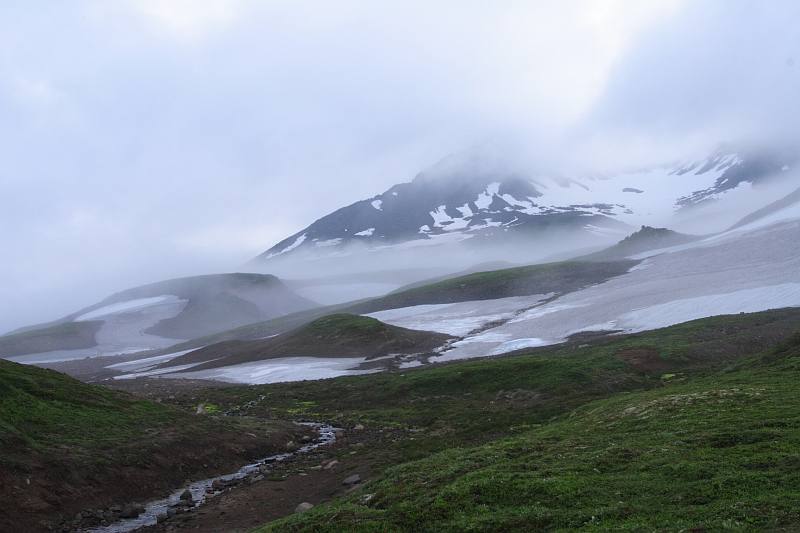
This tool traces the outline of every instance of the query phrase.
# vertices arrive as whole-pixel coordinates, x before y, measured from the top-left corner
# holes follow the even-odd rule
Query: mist
[[[0,331],[54,319],[128,287],[178,276],[244,270],[250,259],[327,213],[412,178],[447,155],[487,150],[530,175],[593,175],[705,156],[722,144],[794,151],[799,137],[797,96],[800,92],[800,5],[791,1],[661,1],[638,4],[623,1],[507,2],[492,6],[477,2],[391,3],[345,2],[329,6],[316,2],[182,1],[127,0],[113,3],[85,0],[76,2],[8,3],[0,6],[0,200],[0,235],[6,260],[0,263]],[[547,259],[587,244],[555,238],[521,254],[502,248],[488,258],[469,251],[440,264],[423,251],[402,256],[398,270],[424,266],[429,272],[457,271],[488,260],[521,262]],[[679,230],[697,233],[711,216],[716,231],[796,187],[798,176],[792,172],[779,183],[727,204],[724,211],[686,218]],[[316,262],[301,272],[275,267],[277,275],[312,277],[322,269]],[[413,279],[399,275],[395,284]]]

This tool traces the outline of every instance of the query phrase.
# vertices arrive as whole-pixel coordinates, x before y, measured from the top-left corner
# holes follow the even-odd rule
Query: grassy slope
[[[432,332],[418,331],[392,326],[373,318],[341,313],[326,316],[276,338],[252,341],[232,341],[216,344],[184,355],[170,361],[164,367],[203,361],[210,362],[192,368],[198,370],[267,359],[272,357],[299,356],[360,357],[374,358],[390,354],[398,354],[428,352],[444,344],[451,336]]]
[[[20,355],[58,350],[84,349],[96,346],[95,335],[102,325],[103,321],[84,321],[58,324],[38,329],[13,333],[0,337],[0,356],[10,357]]]
[[[188,477],[197,476],[209,470],[228,471],[264,451],[268,441],[245,436],[244,431],[254,431],[246,418],[238,422],[190,415],[173,407],[136,399],[128,395],[95,386],[86,385],[57,372],[0,360],[0,531],[13,524],[27,531],[37,531],[42,527],[41,520],[59,521],[88,506],[97,507],[151,496],[181,483]],[[122,476],[126,483],[116,482]]]
[[[566,293],[623,274],[637,263],[637,261],[619,261],[592,263],[568,261],[511,268],[470,274],[396,292],[355,306],[358,312],[368,312],[414,305],[480,300],[548,293]]]
[[[323,316],[334,313],[347,313],[362,314],[400,307],[425,304],[447,303],[549,293],[564,293],[607,280],[627,272],[637,261],[619,261],[594,263],[566,261],[475,273],[401,290],[382,297],[345,304],[323,307],[291,314],[268,321],[257,323],[182,343],[156,353],[176,352],[226,341],[256,339],[285,332],[299,327]]]
[[[702,320],[587,347],[561,347],[526,356],[461,363],[417,371],[217,392],[233,404],[263,393],[267,398],[250,409],[280,414],[325,416],[343,423],[363,422],[370,426],[412,426],[419,430],[386,454],[388,467],[378,479],[347,497],[269,526],[277,530],[428,530],[569,529],[583,526],[596,529],[775,528],[799,525],[800,482],[797,457],[800,450],[800,400],[795,391],[800,372],[800,337],[770,359],[748,359],[748,354],[758,352],[788,337],[800,324],[798,309]],[[374,494],[368,504],[361,503],[363,494]]]

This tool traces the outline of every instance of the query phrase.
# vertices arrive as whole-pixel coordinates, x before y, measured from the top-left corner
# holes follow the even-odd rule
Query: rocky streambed
[[[297,450],[268,456],[257,461],[243,466],[237,472],[196,481],[175,491],[165,498],[154,500],[142,505],[131,504],[92,511],[84,511],[76,516],[72,527],[66,529],[83,533],[125,533],[156,524],[179,514],[192,512],[203,504],[207,499],[215,496],[230,488],[244,483],[261,481],[277,464],[290,460],[296,456],[308,453],[318,448],[335,442],[337,428],[327,424],[311,422],[299,423],[315,429],[319,436],[300,446]]]

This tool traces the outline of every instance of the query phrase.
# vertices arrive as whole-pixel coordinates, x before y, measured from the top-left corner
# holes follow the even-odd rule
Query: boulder
[[[357,484],[361,482],[361,479],[359,474],[355,474],[348,477],[343,480],[343,485],[352,486]]]
[[[192,493],[187,489],[180,495],[180,500],[183,501],[187,501],[191,502],[193,499]]]
[[[133,504],[125,504],[122,508],[119,514],[120,517],[124,519],[136,518],[146,510],[141,505]]]
[[[315,506],[314,505],[308,502],[303,502],[299,504],[298,504],[294,512],[297,513],[301,513],[309,510],[313,508]]]

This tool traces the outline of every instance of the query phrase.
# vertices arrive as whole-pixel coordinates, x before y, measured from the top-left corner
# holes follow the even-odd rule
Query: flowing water
[[[258,471],[262,465],[268,465],[282,462],[294,456],[307,453],[320,447],[334,442],[336,438],[335,434],[336,428],[327,424],[317,423],[302,423],[302,425],[313,427],[318,431],[318,437],[312,442],[302,446],[296,451],[272,455],[242,467],[237,471],[230,474],[209,478],[194,482],[173,492],[166,498],[151,501],[144,505],[145,511],[136,518],[122,519],[109,525],[80,530],[84,533],[124,533],[134,531],[139,528],[156,524],[159,516],[166,515],[168,510],[180,502],[180,497],[187,489],[192,495],[193,507],[199,507],[214,492],[210,492],[214,482],[219,480],[224,482],[233,480],[242,479]]]

